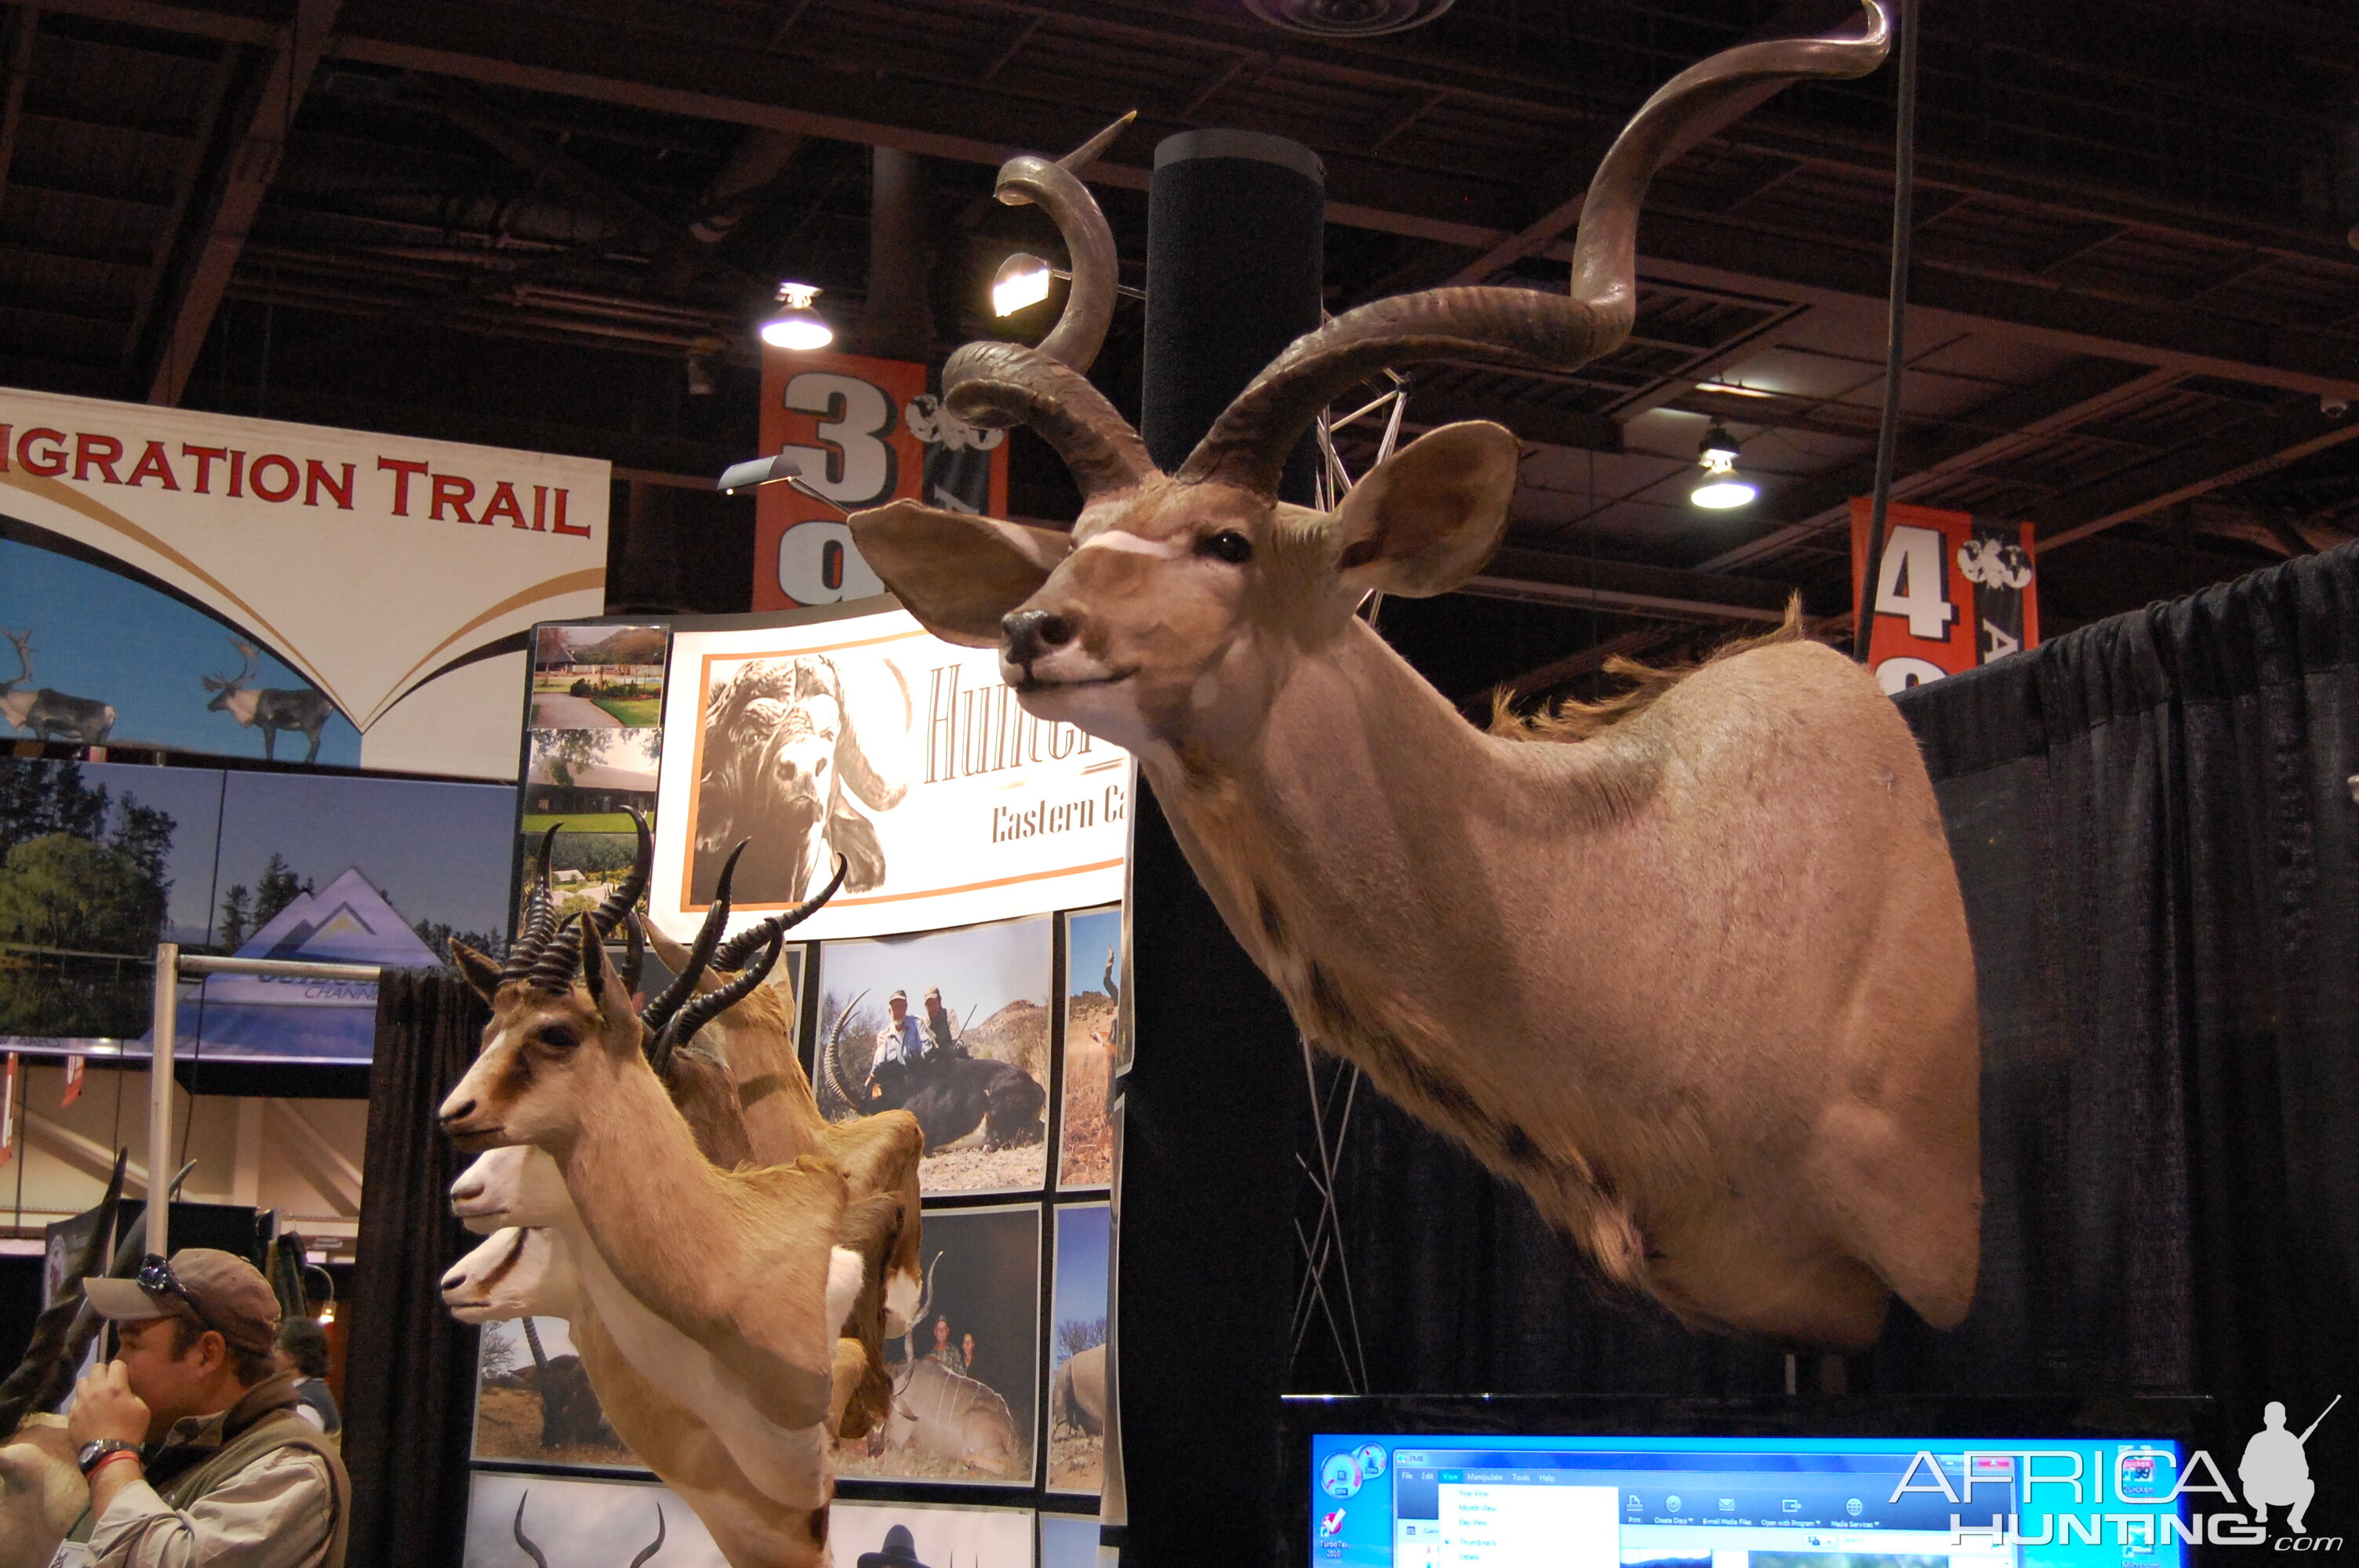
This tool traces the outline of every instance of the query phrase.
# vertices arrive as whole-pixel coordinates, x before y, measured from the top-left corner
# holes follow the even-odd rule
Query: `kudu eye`
[[[1228,564],[1240,565],[1249,560],[1253,553],[1252,541],[1236,530],[1224,530],[1205,537],[1198,545],[1199,551]]]
[[[571,1029],[561,1025],[544,1026],[538,1033],[537,1038],[539,1044],[552,1050],[565,1051],[574,1049],[579,1044],[579,1038]]]

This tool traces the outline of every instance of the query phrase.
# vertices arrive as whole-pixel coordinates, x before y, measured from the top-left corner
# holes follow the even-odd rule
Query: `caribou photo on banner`
[[[1302,1032],[1516,1184],[1612,1279],[1702,1328],[1835,1348],[1873,1342],[1895,1293],[1935,1327],[1954,1327],[1971,1306],[1979,1262],[1978,1033],[1973,967],[1959,887],[1927,773],[1908,729],[1870,676],[1798,625],[1606,705],[1471,725],[1353,613],[1369,593],[1433,596],[1464,584],[1497,546],[1518,481],[1516,438],[1481,420],[1436,428],[1376,465],[1326,514],[1277,500],[1283,465],[1324,407],[1389,368],[1445,361],[1570,371],[1614,350],[1634,327],[1638,210],[1654,170],[1778,83],[1868,74],[1886,58],[1893,18],[1872,0],[1852,34],[1742,44],[1683,71],[1641,107],[1598,167],[1582,211],[1567,292],[1447,287],[1356,307],[1292,342],[1236,396],[1182,464],[1168,473],[1084,373],[1103,339],[1115,288],[1107,224],[1073,166],[1019,157],[1002,168],[1001,200],[1042,205],[1065,235],[1075,275],[1064,314],[1040,346],[970,342],[945,366],[945,405],[973,423],[1028,426],[1062,455],[1084,498],[1070,533],[898,502],[850,519],[864,557],[917,618],[944,641],[990,652],[1026,713],[1131,750],[1228,927],[1283,995]]]

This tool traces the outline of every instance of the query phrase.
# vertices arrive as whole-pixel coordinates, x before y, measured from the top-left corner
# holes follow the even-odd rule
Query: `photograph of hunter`
[[[1517,481],[1517,438],[1485,421],[1438,427],[1376,466],[1328,514],[1277,501],[1281,467],[1321,409],[1385,369],[1436,362],[1571,369],[1614,350],[1633,328],[1636,222],[1653,170],[1778,82],[1867,74],[1887,51],[1892,18],[1873,0],[1856,35],[1750,43],[1711,57],[1658,90],[1623,131],[1589,186],[1565,296],[1486,287],[1440,288],[1362,305],[1295,341],[1236,397],[1182,465],[1167,474],[1084,373],[1103,338],[1114,293],[1110,230],[1071,166],[1022,157],[1002,167],[1000,199],[1043,205],[1064,233],[1075,276],[1063,315],[1040,345],[970,342],[945,367],[945,405],[973,424],[1028,426],[1061,453],[1084,497],[1070,533],[898,503],[851,519],[866,561],[933,633],[998,653],[1003,676],[1032,715],[1071,723],[1135,752],[1195,872],[1307,1035],[1517,1185],[1615,1281],[1650,1295],[1695,1328],[1832,1348],[1874,1341],[1895,1293],[1935,1327],[1956,1326],[1973,1302],[1978,1262],[1978,1043],[1973,968],[1960,892],[1925,767],[1903,719],[1869,675],[1798,624],[1609,704],[1472,726],[1353,612],[1368,593],[1432,596],[1463,584],[1497,546]]]

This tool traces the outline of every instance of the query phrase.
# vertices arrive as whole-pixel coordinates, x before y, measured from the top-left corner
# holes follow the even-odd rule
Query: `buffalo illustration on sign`
[[[1293,342],[1239,394],[1176,471],[1158,470],[1138,436],[1082,373],[1102,340],[1114,277],[1077,265],[1068,319],[1041,347],[970,342],[945,367],[946,402],[971,421],[1028,426],[1060,451],[1084,498],[1070,535],[901,501],[851,519],[867,561],[929,629],[948,641],[991,649],[1026,709],[1129,747],[1152,783],[1192,868],[1308,1037],[1362,1065],[1383,1090],[1515,1182],[1616,1281],[1650,1293],[1692,1325],[1838,1347],[1874,1340],[1895,1292],[1937,1326],[1964,1318],[1978,1269],[1978,1046],[1973,961],[1957,881],[1926,771],[1907,727],[1864,671],[1788,630],[1612,706],[1473,729],[1353,611],[1370,591],[1427,596],[1459,587],[1495,550],[1517,482],[1518,443],[1495,424],[1440,427],[1376,465],[1331,514],[1278,502],[1282,466],[1323,406],[1386,367],[1448,360],[1570,370],[1614,349],[1634,326],[1636,221],[1653,170],[1774,83],[1866,74],[1886,57],[1892,17],[1869,0],[1863,33],[1740,45],[1684,71],[1644,104],[1598,167],[1582,213],[1567,296],[1497,287],[1446,287],[1360,306]],[[1071,171],[1031,157],[1007,166],[1071,234],[1103,235],[1105,220]]]

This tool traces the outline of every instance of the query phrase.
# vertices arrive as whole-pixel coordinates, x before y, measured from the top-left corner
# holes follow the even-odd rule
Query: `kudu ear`
[[[1333,527],[1340,546],[1339,568],[1346,586],[1409,597],[1430,597],[1457,588],[1481,568],[1497,547],[1516,486],[1521,449],[1515,437],[1496,423],[1472,421],[1438,427],[1380,463],[1356,484],[1335,513]]]
[[[946,641],[973,647],[996,646],[1002,639],[1001,619],[1033,595],[1071,547],[1071,536],[1063,533],[931,508],[906,500],[851,515],[850,525],[864,559],[928,631]]]
[[[454,937],[447,941],[451,957],[470,987],[488,1003],[492,1001],[502,980],[501,967],[495,962]]]

